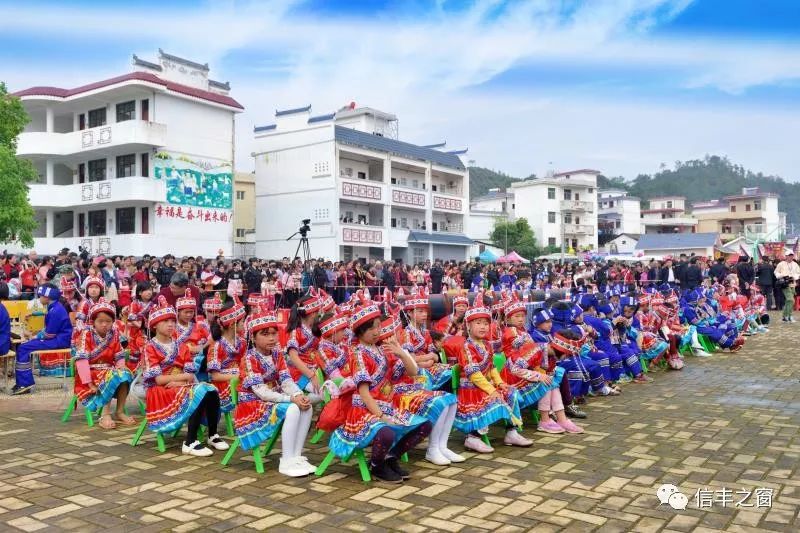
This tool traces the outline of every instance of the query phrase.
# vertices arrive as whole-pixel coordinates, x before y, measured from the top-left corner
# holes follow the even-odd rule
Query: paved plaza
[[[279,444],[266,463],[266,474],[256,475],[251,458],[240,452],[227,468],[220,465],[221,452],[208,459],[181,456],[179,439],[169,439],[167,453],[158,454],[152,433],[136,448],[129,446],[133,428],[108,431],[87,427],[80,411],[65,425],[58,421],[68,397],[59,391],[42,391],[35,398],[3,398],[0,402],[0,530],[151,531],[229,530],[402,531],[682,531],[798,531],[800,503],[800,367],[796,345],[800,326],[778,323],[766,337],[753,337],[739,354],[718,353],[709,359],[690,358],[683,372],[658,372],[652,385],[626,385],[622,397],[590,400],[585,435],[551,437],[525,430],[536,442],[530,449],[499,447],[493,455],[473,456],[461,465],[437,469],[423,461],[421,449],[411,455],[412,479],[400,487],[362,483],[355,466],[335,463],[323,478],[290,479],[276,473]],[[664,483],[674,484],[689,500],[686,511],[659,504],[655,490]],[[323,443],[307,448],[308,458],[317,465],[327,451]],[[500,445],[500,429],[492,428],[493,442]],[[756,502],[756,490],[772,499]],[[712,500],[699,509],[697,496]],[[454,434],[451,447],[462,450]]]

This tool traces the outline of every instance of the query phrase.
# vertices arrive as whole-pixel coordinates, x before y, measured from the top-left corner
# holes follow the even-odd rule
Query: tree
[[[496,219],[494,228],[490,236],[492,242],[496,247],[501,248],[509,252],[513,250],[526,259],[531,259],[537,256],[538,250],[534,233],[526,218],[518,218],[513,221],[506,221],[501,218]]]
[[[33,209],[28,200],[28,183],[38,180],[38,174],[31,162],[16,157],[16,139],[30,120],[20,100],[8,94],[5,84],[0,81],[0,242],[4,243],[18,241],[27,247],[33,246],[33,231],[37,225]]]

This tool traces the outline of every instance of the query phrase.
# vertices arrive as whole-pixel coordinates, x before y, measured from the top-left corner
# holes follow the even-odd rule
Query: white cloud
[[[544,171],[548,160],[560,167],[596,166],[607,172],[631,174],[654,169],[662,160],[684,159],[719,150],[763,170],[791,173],[788,139],[797,138],[797,115],[746,109],[686,109],[662,104],[647,106],[625,102],[624,96],[592,102],[566,97],[556,88],[544,91],[533,78],[529,88],[516,88],[514,92],[473,94],[470,89],[529,62],[545,62],[575,69],[582,67],[670,71],[678,88],[712,87],[735,94],[754,86],[800,79],[800,47],[795,43],[648,37],[649,30],[681,13],[692,0],[595,0],[588,2],[538,0],[519,2],[478,1],[469,9],[454,14],[441,7],[416,18],[328,18],[291,14],[298,1],[283,0],[269,3],[216,2],[199,9],[181,12],[165,6],[149,25],[131,24],[130,9],[53,7],[46,10],[20,5],[4,8],[0,34],[57,36],[83,43],[89,38],[130,44],[131,50],[147,58],[158,48],[211,64],[213,77],[232,81],[233,93],[248,109],[238,120],[238,163],[247,169],[253,125],[271,122],[273,109],[313,103],[315,112],[328,112],[352,100],[399,114],[403,139],[420,142],[448,141],[469,146],[477,162],[519,174]],[[41,63],[29,62],[10,66],[12,88],[24,85],[27,78],[41,84],[43,75],[53,76],[51,83],[67,84],[78,76],[72,71],[59,79],[44,59]],[[234,70],[226,59],[242,53],[257,60]],[[757,148],[764,132],[775,133],[768,153]],[[74,85],[107,75],[83,72]]]

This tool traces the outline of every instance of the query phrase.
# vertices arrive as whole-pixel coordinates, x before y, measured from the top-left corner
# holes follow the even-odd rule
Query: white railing
[[[366,180],[340,179],[339,196],[341,199],[361,201],[376,203],[386,203],[387,196],[386,187],[383,183]]]
[[[141,144],[155,146],[162,146],[166,144],[166,125],[158,123],[136,120],[131,120],[118,123],[65,133],[45,132],[26,132],[19,135],[17,153],[21,156],[46,155],[67,155],[78,154],[88,151],[104,149],[127,144]]]
[[[594,235],[594,225],[572,224],[564,224],[564,233],[568,235]]]
[[[102,204],[112,202],[166,202],[166,185],[164,181],[143,177],[128,177],[79,184],[63,185],[29,184],[29,200],[32,206],[39,208],[63,208],[75,206]]]
[[[594,203],[586,201],[572,200],[562,200],[560,203],[560,207],[562,211],[570,211],[593,212],[594,210]]]

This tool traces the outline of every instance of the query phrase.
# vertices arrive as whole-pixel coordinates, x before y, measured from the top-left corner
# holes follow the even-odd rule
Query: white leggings
[[[429,450],[436,449],[446,449],[448,440],[455,418],[457,408],[457,404],[451,404],[440,415],[436,421],[429,437]]]
[[[551,411],[556,412],[564,410],[564,406],[561,394],[559,389],[555,388],[547,392],[538,402],[538,410],[544,412],[550,413]]]
[[[283,424],[281,437],[282,445],[282,458],[287,459],[297,457],[301,455],[304,443],[310,428],[313,413],[313,409],[301,411],[297,405],[293,403],[288,408]]]

